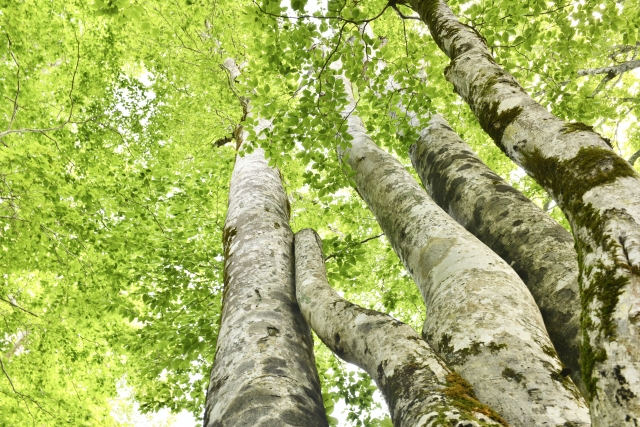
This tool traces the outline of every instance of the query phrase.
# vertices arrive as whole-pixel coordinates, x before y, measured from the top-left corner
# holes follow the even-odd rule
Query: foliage
[[[358,111],[373,139],[408,166],[407,148],[417,137],[408,116],[439,111],[480,155],[486,163],[542,206],[549,198],[494,147],[442,74],[448,62],[419,20],[400,18],[413,14],[407,7],[378,0],[331,0],[320,5],[302,0],[280,1],[168,0],[141,2],[130,0],[61,1],[0,1],[0,261],[2,267],[0,357],[0,425],[114,425],[109,402],[116,394],[116,383],[126,378],[144,411],[188,409],[200,417],[209,369],[213,360],[220,312],[222,255],[221,233],[226,211],[226,196],[235,153],[231,138],[243,115],[240,98],[250,98],[254,118],[271,118],[272,126],[250,140],[264,147],[272,165],[281,168],[292,207],[291,228],[315,227],[322,234],[330,281],[348,300],[389,313],[419,329],[424,319],[422,300],[370,213],[351,186],[353,173],[339,163],[336,147],[349,143],[343,112],[346,103],[341,73],[353,82]],[[450,2],[455,12],[484,36],[496,57],[545,106],[561,117],[595,126],[626,159],[640,148],[638,80],[631,71],[604,81],[606,75],[577,72],[617,64],[637,58],[640,20],[637,2],[475,0]],[[373,387],[369,378],[349,371],[325,349],[316,350],[327,402],[346,401],[351,425],[387,425],[371,417]],[[221,64],[231,56],[243,69],[232,86]],[[564,222],[557,208],[551,215]]]

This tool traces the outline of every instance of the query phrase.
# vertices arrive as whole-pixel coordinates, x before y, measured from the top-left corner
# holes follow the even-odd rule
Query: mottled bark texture
[[[460,95],[469,105],[482,126],[502,150],[548,191],[568,218],[573,230],[580,269],[583,339],[581,360],[584,382],[590,394],[592,419],[595,426],[637,426],[640,422],[640,177],[626,161],[615,154],[601,137],[585,124],[564,122],[551,114],[528,95],[513,77],[496,64],[481,36],[473,29],[460,23],[445,3],[437,0],[408,0],[428,26],[435,41],[452,61],[444,73]]]
[[[575,384],[581,385],[579,357],[580,353],[580,304],[578,280],[578,265],[571,235],[545,212],[487,167],[462,139],[451,129],[445,119],[438,115],[434,115],[428,128],[421,130],[419,141],[410,148],[411,160],[427,191],[433,200],[456,220],[512,266],[530,290],[539,307],[548,332],[560,358],[570,371]]]
[[[367,135],[362,121],[353,112],[355,104],[347,81],[347,94],[350,104],[346,110],[349,133],[353,138],[349,147],[339,151],[342,157],[356,173],[354,177],[359,193],[371,209],[394,249],[414,279],[426,304],[427,316],[423,329],[423,336],[442,358],[472,384],[479,399],[494,408],[513,426],[554,426],[572,422],[575,426],[589,425],[588,410],[573,382],[563,375],[563,367],[545,330],[540,312],[527,288],[511,267],[443,211],[395,158],[378,147]]]
[[[507,424],[495,411],[477,401],[472,389],[460,376],[448,369],[444,363],[410,326],[402,323],[385,314],[357,306],[340,297],[328,284],[319,236],[312,229],[304,229],[295,235],[296,296],[302,313],[309,324],[323,342],[341,358],[362,368],[374,379],[388,404],[394,427],[454,426],[465,427]]]
[[[309,328],[300,312],[295,299],[293,244],[293,234],[289,227],[289,204],[277,170],[269,167],[260,148],[252,153],[237,158],[231,181],[228,211],[224,229],[225,269],[225,286],[222,315],[215,360],[208,389],[204,419],[204,427],[328,426],[323,404],[313,353],[313,343]]]

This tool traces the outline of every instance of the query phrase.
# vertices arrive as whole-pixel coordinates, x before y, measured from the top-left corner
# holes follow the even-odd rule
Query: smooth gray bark
[[[410,149],[411,160],[427,191],[434,201],[462,225],[511,265],[530,290],[539,307],[548,332],[562,362],[570,369],[575,385],[582,385],[579,360],[581,335],[580,330],[580,304],[578,280],[578,265],[571,235],[545,212],[487,167],[440,115],[434,115],[428,128],[422,130],[420,138]]]
[[[269,167],[260,148],[243,157],[237,156],[231,181],[228,211],[224,229],[225,271],[225,287],[220,331],[207,396],[204,420],[204,427],[328,426],[321,395],[319,381],[313,354],[313,343],[309,328],[300,312],[295,299],[293,246],[293,235],[289,227],[289,205],[278,170]]]
[[[339,150],[341,157],[356,173],[354,178],[359,193],[373,212],[395,251],[413,277],[425,301],[427,316],[423,329],[423,336],[435,351],[472,384],[479,399],[494,408],[511,424],[519,426],[571,424],[577,426],[590,425],[588,410],[578,390],[570,379],[562,376],[562,365],[545,330],[543,320],[532,296],[522,281],[508,264],[450,217],[433,201],[397,160],[380,148],[368,137],[363,123],[354,113],[355,106],[349,82],[344,79],[350,104],[346,110],[349,133],[353,138],[349,147]]]
[[[640,67],[640,60],[632,60],[613,66],[604,67],[592,69],[578,70],[577,73],[580,76],[606,74],[613,77],[626,72]]]
[[[321,340],[339,357],[364,369],[376,382],[388,405],[394,427],[417,427],[438,426],[467,427],[506,424],[496,413],[476,399],[471,388],[463,379],[446,367],[444,363],[410,326],[402,323],[385,314],[357,306],[340,297],[330,286],[327,279],[320,238],[312,229],[304,229],[295,235],[295,245],[296,295],[302,314]]]
[[[589,393],[592,421],[595,426],[637,426],[640,422],[640,177],[627,162],[613,152],[602,137],[585,124],[564,122],[551,114],[528,95],[513,77],[496,64],[482,37],[471,28],[460,23],[445,3],[439,0],[408,0],[409,4],[420,14],[438,45],[452,60],[445,73],[457,92],[469,105],[484,129],[503,151],[549,192],[568,218],[576,241],[581,285],[583,341],[581,360],[584,382]]]

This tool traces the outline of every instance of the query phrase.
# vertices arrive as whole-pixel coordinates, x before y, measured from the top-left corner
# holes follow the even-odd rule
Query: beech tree
[[[576,385],[583,386],[579,361],[580,339],[580,304],[578,284],[578,266],[570,233],[532,202],[484,165],[481,161],[440,116],[434,116],[416,144],[411,147],[411,159],[421,180],[431,197],[456,220],[480,239],[512,266],[530,290],[537,303],[554,346]]]
[[[345,364],[319,328],[313,341],[291,294],[295,281],[293,233],[309,226],[321,235],[327,281],[340,295],[340,304],[385,313],[425,334],[418,348],[443,367],[430,380],[442,396],[462,396],[463,410],[492,407],[497,416],[478,421],[530,425],[539,422],[509,413],[509,407],[534,408],[550,397],[566,422],[632,426],[640,416],[637,365],[638,211],[640,204],[637,60],[639,16],[638,2],[575,2],[330,0],[326,1],[129,0],[61,1],[0,1],[0,261],[3,284],[0,293],[0,425],[127,425],[135,403],[142,412],[185,409],[214,426],[253,416],[251,405],[268,407],[259,416],[292,424],[304,413],[311,425],[337,425],[336,404],[350,426],[389,426],[370,376]],[[412,255],[411,248],[435,247],[428,236],[455,242],[468,255],[446,265],[461,272],[479,258],[482,269],[464,274],[480,283],[487,269],[506,277],[489,300],[473,300],[465,317],[456,308],[466,296],[460,281],[432,280],[438,269]],[[502,357],[520,347],[497,339],[499,322],[523,343],[522,355],[538,361],[522,367]],[[247,387],[267,369],[270,388],[281,375],[297,379],[263,402],[259,388]],[[263,200],[272,212],[250,213],[252,189],[264,190],[268,181],[277,191]],[[485,365],[496,379],[495,387],[474,374],[472,367]],[[358,149],[369,150],[394,168],[359,159]],[[394,413],[397,403],[384,389],[385,377],[370,371]],[[255,341],[242,339],[242,325],[256,321]],[[407,184],[371,177],[388,169]],[[220,412],[217,408],[239,401],[247,411]],[[231,57],[242,71],[230,76],[223,64]],[[425,211],[415,217],[402,214],[401,207],[419,206]],[[491,401],[501,389],[513,399],[507,405]],[[278,280],[289,294],[262,292]],[[123,387],[133,389],[134,402],[116,398]],[[312,304],[302,310],[308,320],[321,308]],[[441,225],[442,237],[426,226],[431,221]],[[388,202],[395,192],[406,195],[404,201]],[[255,127],[261,117],[271,123],[263,129]],[[253,115],[243,108],[250,97]],[[322,292],[323,282],[307,292]]]
[[[505,424],[504,420],[490,408],[478,401],[469,384],[458,374],[449,370],[412,328],[382,313],[362,308],[343,299],[331,289],[327,281],[320,239],[312,229],[304,229],[296,234],[295,243],[296,271],[296,292],[301,311],[323,341],[341,357],[362,367],[375,379],[388,403],[394,425],[407,426],[432,425],[436,423],[455,425],[496,425]]]

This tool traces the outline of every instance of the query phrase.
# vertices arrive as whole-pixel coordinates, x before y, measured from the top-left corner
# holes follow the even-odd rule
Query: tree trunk
[[[353,113],[348,115],[348,132],[353,138],[350,147],[339,152],[356,174],[354,178],[359,193],[371,209],[394,249],[412,276],[421,292],[427,308],[427,319],[424,324],[423,335],[433,349],[473,385],[478,397],[499,412],[509,423],[517,426],[574,424],[589,425],[588,410],[572,380],[563,376],[563,367],[545,330],[541,315],[528,289],[509,265],[441,210],[395,158],[375,145],[367,135],[362,121]],[[351,113],[355,106],[348,81],[345,81],[350,104],[346,111]]]
[[[204,427],[261,426],[328,426],[321,395],[319,381],[313,354],[313,343],[309,328],[299,311],[295,298],[293,247],[293,235],[289,227],[289,206],[278,171],[268,166],[261,148],[237,158],[231,181],[228,211],[224,231],[225,267],[225,286],[222,315],[215,360],[208,390],[204,419]]]
[[[477,401],[470,386],[444,364],[410,326],[402,323],[385,314],[357,306],[340,297],[328,284],[319,236],[311,229],[304,229],[295,235],[296,295],[302,314],[323,342],[341,358],[362,368],[373,378],[386,400],[394,427],[416,427],[437,425],[458,426],[507,425],[493,410]]]
[[[640,178],[627,161],[614,154],[603,138],[583,123],[566,123],[551,114],[528,95],[513,77],[502,69],[493,59],[484,41],[476,31],[460,23],[442,0],[408,0],[427,25],[436,43],[452,60],[445,73],[447,78],[471,108],[482,126],[503,151],[549,192],[568,218],[573,230],[579,262],[582,305],[583,344],[581,360],[584,382],[590,394],[592,418],[595,426],[636,426],[640,421]]]
[[[578,386],[582,385],[579,360],[580,350],[580,305],[578,281],[578,268],[572,236],[545,212],[488,168],[459,137],[442,117],[436,115],[431,118],[430,126],[421,132],[421,138],[410,149],[411,160],[427,191],[436,203],[513,267],[531,292],[539,307],[548,332],[561,360],[571,371],[571,377]]]

